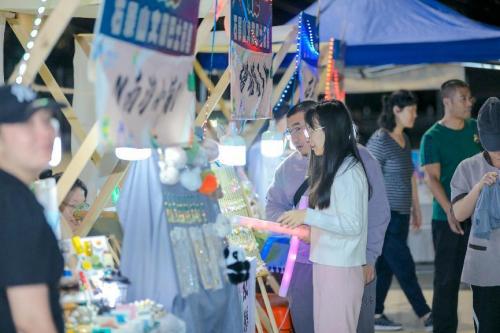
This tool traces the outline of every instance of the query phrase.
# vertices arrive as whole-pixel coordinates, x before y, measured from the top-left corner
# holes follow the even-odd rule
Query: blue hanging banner
[[[319,27],[316,16],[310,15],[302,12],[299,17],[297,45],[297,51],[296,57],[297,70],[299,78],[299,100],[316,100],[317,96],[317,86],[319,82],[318,61],[319,63]]]
[[[272,0],[231,0],[231,34],[230,51],[231,87],[232,115],[233,120],[250,120],[269,117],[271,109],[272,81]]]
[[[231,0],[231,40],[244,48],[257,52],[268,53],[272,53],[272,1],[268,0]]]
[[[179,55],[193,55],[195,46],[198,20],[199,1],[175,0],[142,0],[138,1],[124,0],[104,0],[98,33],[124,41],[128,42],[143,48],[147,48],[168,54]]]
[[[99,121],[100,145],[104,150],[111,150],[115,147],[125,147],[144,148],[149,147],[152,137],[160,146],[188,144],[191,140],[195,106],[194,87],[190,83],[198,20],[199,0],[103,0],[101,14],[95,29],[96,35],[93,45],[91,59],[95,65],[95,77],[96,113]]]

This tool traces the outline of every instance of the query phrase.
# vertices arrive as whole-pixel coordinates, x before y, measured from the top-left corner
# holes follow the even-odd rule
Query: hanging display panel
[[[91,58],[95,66],[96,111],[99,121],[101,145],[107,148],[122,146],[140,148],[149,147],[153,137],[160,145],[187,144],[191,138],[195,102],[192,66],[197,27],[199,1],[168,1],[146,0],[135,1],[123,0],[119,1],[104,0],[97,25]]]
[[[230,27],[231,31],[230,50],[231,90],[232,120],[243,120],[265,118],[270,116],[273,85],[272,78],[272,0],[231,0],[231,22]]]

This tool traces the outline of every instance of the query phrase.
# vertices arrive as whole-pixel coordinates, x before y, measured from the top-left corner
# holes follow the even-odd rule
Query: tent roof
[[[323,43],[332,37],[346,41],[346,65],[368,65],[448,62],[478,60],[484,61],[500,59],[500,29],[482,24],[467,18],[435,0],[400,0],[396,1],[378,0],[332,0],[321,2],[320,19],[320,39]],[[318,1],[305,10],[311,14],[318,14]],[[290,23],[298,21],[296,16]]]

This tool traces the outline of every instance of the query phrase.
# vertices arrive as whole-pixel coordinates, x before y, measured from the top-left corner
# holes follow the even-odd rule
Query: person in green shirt
[[[441,96],[444,107],[444,117],[430,128],[424,135],[421,142],[420,151],[422,165],[424,169],[426,182],[434,196],[433,204],[432,231],[435,254],[435,268],[433,306],[434,333],[449,332],[456,333],[458,324],[457,308],[461,273],[465,256],[470,228],[470,222],[461,225],[453,215],[451,208],[450,196],[451,192],[450,183],[456,168],[462,161],[476,154],[481,151],[476,120],[470,118],[473,101],[469,87],[466,83],[460,80],[448,80],[441,87]]]

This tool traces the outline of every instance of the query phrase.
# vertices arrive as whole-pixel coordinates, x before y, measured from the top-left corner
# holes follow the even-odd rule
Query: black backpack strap
[[[303,196],[307,189],[309,185],[309,183],[308,178],[306,178],[297,190],[294,195],[293,200],[294,206],[296,207],[300,201],[301,197]]]

